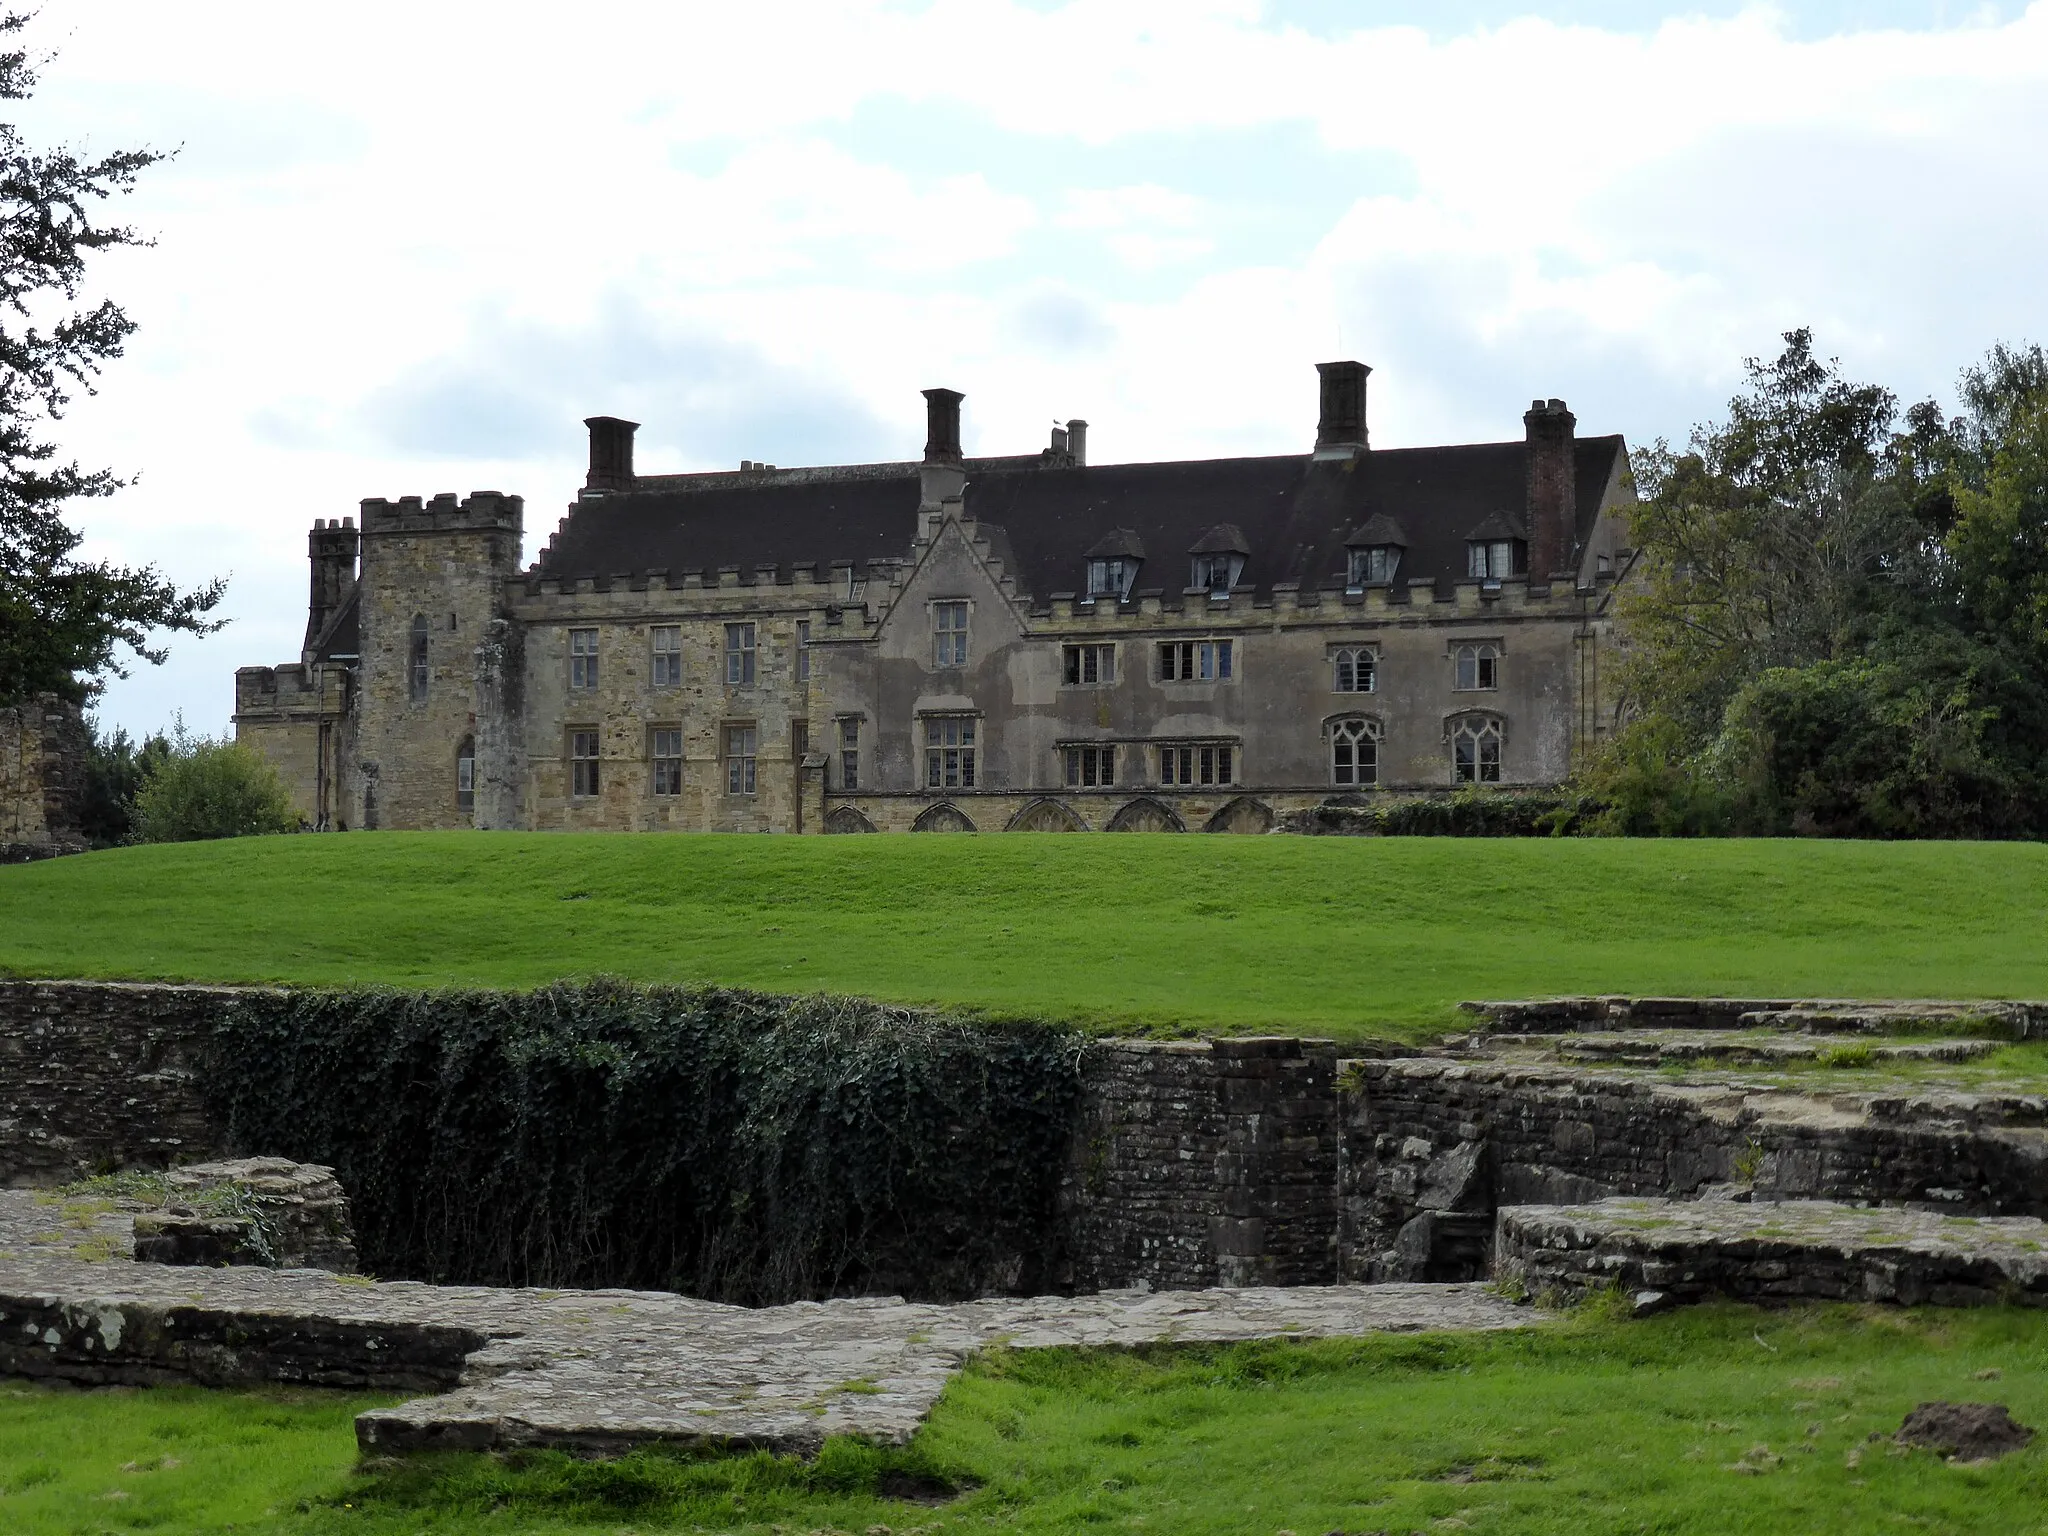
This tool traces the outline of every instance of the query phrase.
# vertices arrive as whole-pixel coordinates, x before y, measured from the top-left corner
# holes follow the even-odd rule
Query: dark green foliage
[[[135,325],[112,300],[77,308],[89,257],[99,252],[149,243],[129,227],[95,222],[94,205],[131,190],[139,173],[165,157],[149,150],[121,151],[82,160],[65,148],[34,150],[10,124],[0,123],[0,703],[50,690],[78,700],[92,691],[99,674],[120,672],[121,647],[157,663],[165,653],[147,643],[155,630],[208,633],[219,625],[205,617],[222,598],[222,582],[182,594],[150,567],[138,570],[73,558],[83,537],[62,518],[67,502],[111,495],[126,483],[109,472],[58,462],[56,446],[41,436],[42,422],[61,418],[75,388],[90,392],[104,362],[119,356]],[[29,17],[0,11],[0,102],[26,99],[36,82],[28,53],[14,43]]]
[[[135,800],[149,777],[171,754],[171,742],[159,732],[137,745],[123,728],[118,727],[109,735],[101,735],[97,722],[92,720],[89,752],[80,811],[80,829],[90,846],[100,849],[122,845],[134,839]]]
[[[245,997],[220,1027],[211,1082],[235,1145],[335,1167],[352,1198],[364,1267],[381,1275],[442,1282],[654,1288],[749,1304],[877,1290],[946,1298],[1051,1283],[1048,1236],[1081,1053],[1079,1037],[1040,1025],[993,1025],[844,998],[787,999],[733,990],[644,988],[598,981],[526,992],[297,992]]]
[[[1511,837],[1560,836],[1587,829],[1604,808],[1601,803],[1585,796],[1478,791],[1437,798],[1375,803],[1363,796],[1335,799],[1286,818],[1285,830],[1305,834],[1377,836]]]
[[[1890,392],[1846,380],[1797,330],[1775,362],[1749,361],[1750,388],[1731,402],[1727,421],[1699,429],[1685,453],[1654,444],[1636,459],[1648,496],[1632,520],[1640,557],[1620,609],[1632,643],[1621,672],[1625,723],[1591,767],[1585,786],[1608,804],[1600,829],[1631,834],[1795,833],[1883,838],[2048,838],[2048,358],[2039,347],[1997,347],[1960,381],[1966,415],[1948,422],[1930,401],[1900,413]]]
[[[182,842],[298,831],[302,822],[275,767],[257,751],[235,742],[188,738],[180,728],[167,754],[154,763],[136,795],[131,816],[133,837],[144,842]]]

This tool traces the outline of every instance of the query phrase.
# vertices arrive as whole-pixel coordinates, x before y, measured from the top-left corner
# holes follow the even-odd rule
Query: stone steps
[[[1984,1057],[2006,1044],[2004,1040],[1956,1038],[1914,1042],[1889,1038],[1847,1041],[1832,1033],[1785,1033],[1744,1029],[1722,1030],[1590,1030],[1568,1033],[1518,1033],[1468,1036],[1463,1043],[1467,1051],[1493,1055],[1542,1054],[1566,1062],[1603,1062],[1652,1067],[1671,1062],[1716,1062],[1754,1064],[1862,1065],[1875,1062],[1962,1062]]]
[[[1818,1201],[1757,1202],[1615,1198],[1578,1206],[1509,1206],[1498,1211],[1495,1250],[1496,1278],[1522,1286],[1532,1296],[1571,1301],[1611,1288],[1634,1297],[1638,1310],[1717,1295],[1752,1301],[1807,1299],[1968,1306],[2013,1302],[2048,1307],[2048,1222],[2026,1217],[1964,1217]]]
[[[1766,1029],[1839,1034],[1910,1035],[1917,1034],[1958,1035],[2013,1040],[2048,1038],[2048,1002],[2004,1000],[1914,1000],[1758,999],[1590,996],[1510,1001],[1463,1002],[1459,1007],[1484,1019],[1488,1033],[1515,1034],[1623,1030],[1709,1030]]]

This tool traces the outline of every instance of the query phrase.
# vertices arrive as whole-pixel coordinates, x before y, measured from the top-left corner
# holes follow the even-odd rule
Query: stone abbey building
[[[533,565],[521,570],[522,498],[491,492],[361,502],[361,518],[316,521],[305,647],[296,663],[237,671],[236,733],[275,761],[315,828],[727,829],[735,831],[1269,829],[1277,813],[1340,797],[1557,784],[1603,724],[1601,675],[1629,502],[1627,449],[1619,436],[1580,437],[1562,400],[1535,401],[1516,441],[1411,449],[1369,447],[1364,364],[1321,364],[1321,418],[1313,450],[1278,456],[1141,464],[1089,464],[1085,422],[1072,421],[1035,455],[963,458],[957,392],[926,390],[928,433],[922,461],[651,476],[634,473],[632,421],[591,418],[588,480]]]

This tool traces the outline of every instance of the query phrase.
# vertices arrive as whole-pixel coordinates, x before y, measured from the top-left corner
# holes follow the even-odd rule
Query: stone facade
[[[0,708],[0,862],[20,861],[83,850],[80,815],[89,739],[79,706],[53,694],[43,694],[17,705]]]
[[[310,825],[325,827],[786,831],[951,830],[1272,830],[1278,814],[1346,796],[1556,785],[1605,726],[1614,585],[1626,568],[1627,454],[1619,438],[1579,439],[1562,401],[1535,402],[1521,442],[1393,451],[1366,447],[1362,364],[1325,365],[1322,428],[1313,454],[1286,458],[1092,467],[1078,421],[1038,455],[969,460],[958,449],[959,395],[928,390],[930,436],[922,462],[657,476],[632,472],[632,423],[592,418],[590,478],[538,562],[519,571],[522,501],[495,493],[362,503],[361,519],[315,525],[307,639],[298,663],[237,672],[237,733],[277,763]],[[1369,738],[1369,768],[1354,763],[1350,732]]]

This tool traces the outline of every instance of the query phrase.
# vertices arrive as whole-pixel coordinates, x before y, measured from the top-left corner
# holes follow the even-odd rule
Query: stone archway
[[[1186,828],[1180,816],[1169,807],[1157,800],[1147,797],[1130,802],[1120,808],[1107,824],[1106,832],[1184,832]]]
[[[928,808],[917,817],[910,829],[914,832],[975,832],[976,828],[971,820],[955,806],[947,801]]]
[[[879,829],[857,808],[850,805],[841,805],[828,814],[825,820],[823,830],[829,834],[844,834],[875,833]]]
[[[1274,811],[1262,802],[1250,796],[1240,796],[1226,804],[1209,819],[1204,828],[1207,833],[1265,834],[1273,830],[1276,820]]]
[[[1076,812],[1062,803],[1048,797],[1033,802],[1022,809],[1009,822],[1004,830],[1015,832],[1080,832],[1086,830],[1086,825]]]

